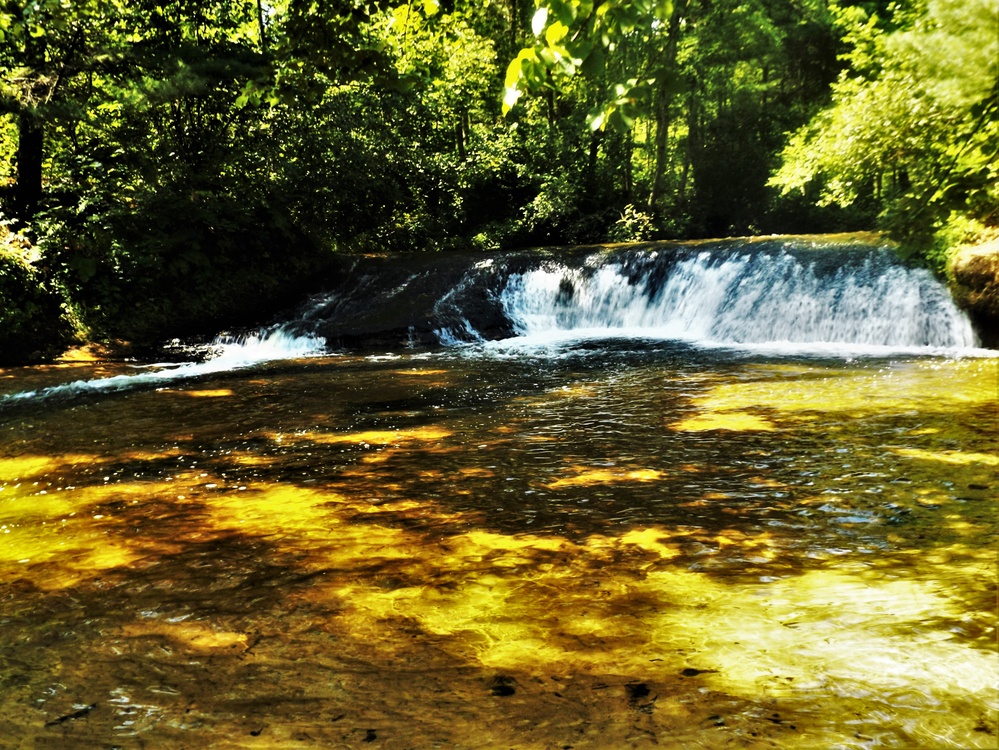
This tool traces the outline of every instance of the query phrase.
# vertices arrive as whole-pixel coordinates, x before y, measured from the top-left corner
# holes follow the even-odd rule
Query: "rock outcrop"
[[[959,305],[968,311],[984,347],[999,348],[999,237],[991,241],[983,244],[963,248],[956,253],[949,264],[948,271],[954,296]]]

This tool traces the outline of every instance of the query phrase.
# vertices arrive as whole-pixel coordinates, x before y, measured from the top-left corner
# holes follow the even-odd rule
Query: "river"
[[[330,349],[315,327],[281,325],[246,339],[219,339],[212,357],[194,362],[75,362],[0,371],[0,747],[771,748],[995,748],[997,740],[996,490],[999,485],[999,357],[978,347],[961,314],[927,292],[927,276],[892,264],[845,275],[799,272],[789,260],[706,256],[699,250],[655,278],[656,263],[594,261],[511,269],[489,295],[511,321],[509,335],[485,338],[474,320],[450,313],[429,324],[443,345],[364,352]],[[894,303],[872,291],[888,283]]]

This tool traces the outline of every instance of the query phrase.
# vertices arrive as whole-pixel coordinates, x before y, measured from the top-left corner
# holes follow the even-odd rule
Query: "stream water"
[[[281,326],[242,342],[218,341],[214,359],[178,364],[80,362],[0,371],[0,747],[429,748],[994,748],[997,744],[997,489],[999,485],[999,357],[975,346],[969,325],[920,274],[888,265],[813,284],[822,274],[775,263],[770,277],[751,261],[693,257],[660,277],[631,263],[517,269],[493,289],[516,335],[485,342],[472,318],[438,325],[445,346],[363,355],[327,351],[315,333]],[[879,282],[891,286],[895,305],[871,292]]]

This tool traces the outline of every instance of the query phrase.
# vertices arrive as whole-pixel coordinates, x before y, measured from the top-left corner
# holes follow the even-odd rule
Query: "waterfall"
[[[281,323],[238,338],[221,336],[199,351],[201,361],[134,365],[135,373],[65,384],[0,396],[0,408],[27,401],[151,387],[280,360],[312,356],[340,348],[410,349],[431,344],[470,353],[492,347],[527,347],[587,339],[625,338],[680,342],[694,346],[740,348],[756,352],[894,355],[900,353],[991,356],[995,353],[979,349],[969,318],[955,306],[946,288],[926,270],[904,266],[889,250],[854,244],[817,246],[805,238],[775,238],[755,241],[735,240],[693,245],[669,243],[598,250],[577,249],[502,253],[484,260],[480,255],[451,254],[353,259],[329,292],[310,299]]]
[[[78,380],[33,391],[24,391],[0,396],[0,408],[21,402],[55,398],[70,398],[86,394],[131,390],[140,387],[161,387],[175,381],[187,380],[201,376],[236,370],[271,361],[313,356],[325,352],[325,342],[321,337],[294,334],[281,325],[238,336],[220,335],[207,347],[207,358],[202,361],[175,363],[159,363],[135,366],[138,372],[88,380]]]
[[[639,263],[633,258],[573,267],[552,263],[510,276],[500,298],[518,336],[533,337],[562,334],[644,337],[713,345],[826,344],[900,348],[966,348],[975,346],[975,336],[968,318],[956,307],[945,288],[928,271],[900,265],[879,252],[839,265],[808,261],[801,253],[719,253],[703,251],[670,262],[649,253]]]

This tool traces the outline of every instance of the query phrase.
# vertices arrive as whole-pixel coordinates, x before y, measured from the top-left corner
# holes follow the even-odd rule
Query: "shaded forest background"
[[[17,0],[0,6],[0,361],[24,361],[84,339],[151,341],[255,322],[321,284],[337,253],[471,249],[616,241],[883,229],[917,260],[943,273],[948,249],[986,234],[999,223],[999,0],[544,0],[422,0],[405,4],[375,0]]]

